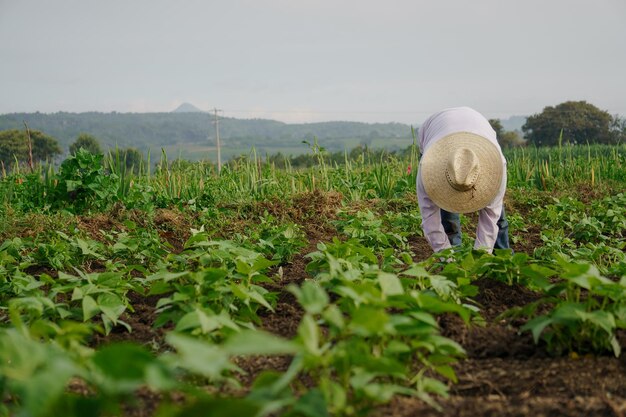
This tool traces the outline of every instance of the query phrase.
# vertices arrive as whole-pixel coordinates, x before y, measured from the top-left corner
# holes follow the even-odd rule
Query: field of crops
[[[507,154],[509,187],[505,201],[514,253],[499,250],[493,255],[471,250],[477,215],[463,216],[463,247],[434,256],[422,234],[414,186],[418,156],[348,159],[344,165],[330,165],[315,147],[318,165],[308,170],[278,169],[253,157],[239,160],[216,174],[213,166],[161,159],[133,174],[119,159],[80,152],[57,168],[20,168],[4,174],[0,182],[0,416],[352,416],[623,416],[626,411],[626,367],[621,350],[626,344],[626,146],[521,149]]]

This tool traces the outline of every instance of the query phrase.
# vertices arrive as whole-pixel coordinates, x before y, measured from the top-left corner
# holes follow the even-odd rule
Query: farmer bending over
[[[417,178],[417,194],[422,220],[423,231],[432,249],[436,252],[461,244],[460,213],[480,211],[474,247],[492,252],[493,248],[502,249],[509,249],[508,224],[505,218],[503,199],[506,188],[506,162],[496,138],[496,134],[488,121],[479,112],[467,107],[445,109],[429,117],[420,127],[418,137],[421,156]]]

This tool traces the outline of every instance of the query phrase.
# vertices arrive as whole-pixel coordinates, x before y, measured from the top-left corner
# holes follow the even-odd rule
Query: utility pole
[[[213,109],[214,113],[214,119],[213,123],[215,124],[216,135],[216,139],[218,170],[218,174],[221,173],[221,147],[219,131],[219,119],[218,112],[222,112],[223,110],[215,108]]]

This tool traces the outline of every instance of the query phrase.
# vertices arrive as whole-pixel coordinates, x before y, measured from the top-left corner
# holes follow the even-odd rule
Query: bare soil
[[[536,346],[529,334],[519,334],[519,329],[523,323],[498,318],[501,313],[511,307],[523,305],[536,299],[537,295],[524,288],[515,286],[510,287],[497,281],[483,279],[477,282],[480,291],[476,299],[483,307],[483,314],[487,322],[485,327],[466,327],[460,319],[443,316],[440,320],[442,333],[462,344],[467,352],[467,358],[456,365],[458,383],[450,385],[450,398],[437,400],[442,410],[437,410],[414,398],[397,397],[391,403],[381,407],[374,412],[375,416],[508,416],[569,416],[573,417],[608,416],[623,416],[626,411],[626,364],[623,359],[606,356],[600,357],[585,356],[550,357],[541,346]]]

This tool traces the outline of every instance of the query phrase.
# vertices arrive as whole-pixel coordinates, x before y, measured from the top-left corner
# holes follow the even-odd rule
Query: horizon
[[[59,110],[61,111],[43,112],[39,111],[29,112],[18,112],[0,113],[0,116],[7,116],[19,114],[42,114],[46,115],[65,114],[101,114],[105,115],[120,114],[133,115],[156,114],[189,114],[200,113],[205,114],[210,117],[213,117],[213,112],[210,110],[203,110],[188,102],[184,102],[178,108],[168,111],[146,111],[142,112],[136,111],[128,111],[124,112],[118,111],[103,111],[89,110],[76,112]],[[219,115],[219,119],[254,120],[264,120],[277,122],[289,125],[300,125],[330,123],[352,123],[375,124],[399,124],[411,126],[417,126],[422,122],[416,122],[415,124],[409,123],[390,121],[364,121],[343,119],[329,120],[322,120],[309,122],[285,121],[261,117],[241,117],[224,115],[222,111]],[[177,112],[176,110],[186,104],[190,104],[199,111],[183,111]],[[501,121],[506,121],[517,118],[526,118],[531,115],[523,115],[519,114],[510,116],[505,118],[500,118]]]

